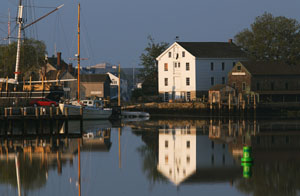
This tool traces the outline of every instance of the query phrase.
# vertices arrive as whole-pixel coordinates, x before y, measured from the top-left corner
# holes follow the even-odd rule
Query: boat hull
[[[110,109],[104,109],[93,107],[83,107],[71,105],[63,104],[59,104],[60,110],[61,111],[63,115],[67,115],[72,116],[81,115],[81,107],[82,109],[82,119],[87,120],[105,119],[109,119],[112,113],[112,110]]]

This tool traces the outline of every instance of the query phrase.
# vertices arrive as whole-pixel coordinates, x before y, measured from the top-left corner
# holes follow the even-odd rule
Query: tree
[[[250,59],[259,60],[266,60],[281,61],[285,62],[289,64],[300,64],[300,26],[298,21],[294,19],[290,19],[282,16],[276,17],[269,13],[264,13],[263,15],[256,17],[255,22],[251,25],[251,29],[245,29],[237,34],[235,37],[235,41],[237,45],[241,46],[249,55]]]
[[[148,36],[148,44],[146,48],[144,49],[144,53],[141,54],[140,58],[141,64],[143,67],[140,72],[139,76],[143,81],[142,90],[143,88],[143,93],[146,95],[157,95],[158,93],[158,78],[157,63],[156,58],[165,50],[166,50],[169,44],[165,42],[155,43],[153,38],[150,36]]]
[[[20,72],[23,74],[31,72],[36,72],[41,66],[45,64],[45,60],[44,62],[46,51],[46,47],[44,43],[44,42],[38,40],[30,39],[25,39],[22,43],[21,47],[20,56]],[[15,69],[16,60],[17,44],[16,42],[11,43],[13,44],[7,45],[0,45],[0,77],[7,77],[5,76],[13,77]]]

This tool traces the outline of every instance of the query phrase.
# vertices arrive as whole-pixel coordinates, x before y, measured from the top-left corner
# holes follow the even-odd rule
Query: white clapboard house
[[[175,42],[159,56],[157,57],[158,65],[158,86],[160,95],[166,102],[170,99],[177,100],[194,100],[199,97],[202,98],[205,94],[207,97],[208,90],[213,86],[217,84],[225,84],[227,81],[227,77],[228,73],[237,61],[246,60],[245,53],[230,40],[227,42]]]

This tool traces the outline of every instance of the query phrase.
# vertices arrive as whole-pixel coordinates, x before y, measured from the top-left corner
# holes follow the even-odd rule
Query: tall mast
[[[78,103],[80,100],[80,2],[78,5],[78,51],[77,55],[78,67]]]
[[[8,9],[8,42],[10,46],[11,42],[10,37],[11,32],[11,28],[10,17],[10,9]]]
[[[15,74],[14,72],[15,76],[15,80],[18,81],[18,74],[20,74],[19,69],[20,59],[20,55],[21,39],[21,33],[23,21],[22,17],[23,13],[23,11],[22,0],[19,0],[19,4],[18,15],[17,22],[19,25],[18,31],[18,35],[17,50],[16,61]]]

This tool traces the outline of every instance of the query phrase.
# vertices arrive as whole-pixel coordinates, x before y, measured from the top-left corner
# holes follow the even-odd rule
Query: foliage
[[[155,43],[154,39],[150,36],[148,36],[148,44],[146,48],[144,49],[144,53],[141,54],[140,58],[141,64],[143,67],[140,72],[139,76],[144,82],[142,89],[143,89],[143,93],[147,95],[157,95],[158,93],[158,76],[157,63],[156,58],[165,50],[166,50],[169,44],[165,42]]]
[[[251,59],[258,60],[270,60],[281,61],[285,62],[289,64],[296,64],[300,62],[300,36],[299,29],[300,31],[300,26],[298,21],[294,19],[290,19],[282,16],[276,17],[269,13],[264,13],[263,15],[256,17],[256,18],[253,24],[251,24],[251,29],[245,29],[237,34],[235,37],[235,42],[245,50],[248,54]]]
[[[44,59],[45,59],[46,49],[44,42],[38,40],[30,39],[25,39],[22,43],[21,47],[20,56],[20,71],[23,75],[20,79],[25,75],[27,75],[32,72],[36,72],[41,66],[45,64]],[[15,69],[16,62],[17,44],[16,42],[11,43],[13,44],[7,45],[1,45],[0,48],[0,77],[7,77],[5,76],[13,77]]]

